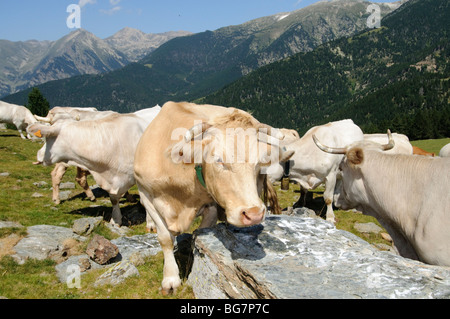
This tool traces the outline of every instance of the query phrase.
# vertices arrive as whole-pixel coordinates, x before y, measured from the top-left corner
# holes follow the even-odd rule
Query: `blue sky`
[[[211,0],[37,0],[0,0],[0,39],[5,39],[13,41],[24,41],[32,39],[43,40],[56,40],[73,31],[67,27],[66,21],[69,15],[66,10],[70,4],[78,4],[81,8],[81,27],[93,33],[100,38],[105,38],[112,35],[124,27],[132,27],[148,33],[157,33],[181,30],[196,32],[201,32],[207,30],[215,30],[221,27],[243,23],[252,19],[282,12],[287,12],[302,8],[318,1],[319,0],[229,0],[225,1]],[[372,0],[372,2],[393,2],[390,0]]]

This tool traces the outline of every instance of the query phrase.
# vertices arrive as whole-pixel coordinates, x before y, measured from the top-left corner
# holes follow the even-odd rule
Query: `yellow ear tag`
[[[41,130],[39,130],[33,134],[39,138],[42,138]]]

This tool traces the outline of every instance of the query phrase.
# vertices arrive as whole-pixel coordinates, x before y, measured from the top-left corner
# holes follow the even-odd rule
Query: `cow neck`
[[[196,174],[197,178],[202,185],[202,186],[206,188],[206,184],[203,175],[203,169],[201,164],[196,164],[195,167]]]

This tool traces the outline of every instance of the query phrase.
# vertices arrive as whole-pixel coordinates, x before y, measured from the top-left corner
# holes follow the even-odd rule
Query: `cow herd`
[[[273,182],[287,176],[302,187],[299,204],[303,203],[307,191],[315,188],[321,184],[325,184],[326,219],[334,223],[333,205],[343,209],[356,209],[376,218],[390,234],[399,253],[403,256],[436,265],[450,266],[450,144],[445,146],[438,156],[413,155],[414,151],[407,137],[401,134],[365,134],[350,120],[337,121],[312,128],[301,138],[295,130],[273,128],[260,122],[247,112],[237,109],[218,106],[171,102],[129,114],[121,114],[110,111],[102,112],[92,108],[54,107],[46,117],[33,116],[26,108],[0,101],[0,121],[15,124],[24,140],[24,129],[29,138],[42,138],[45,143],[38,152],[36,164],[55,165],[52,175],[54,203],[59,203],[58,186],[68,166],[74,166],[78,169],[77,180],[91,200],[95,198],[88,186],[86,176],[91,173],[98,185],[109,193],[113,209],[111,223],[119,227],[123,223],[118,201],[133,185],[137,184],[141,203],[146,208],[148,229],[156,231],[164,254],[163,293],[169,293],[181,285],[178,267],[174,257],[173,248],[175,236],[188,230],[194,219],[199,215],[203,217],[200,227],[209,227],[221,219],[240,228],[262,223],[268,209],[275,213],[280,211]]]

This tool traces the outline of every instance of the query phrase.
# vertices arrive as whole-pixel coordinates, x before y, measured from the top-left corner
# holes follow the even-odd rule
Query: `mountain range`
[[[281,61],[263,67],[197,102],[234,106],[249,111],[262,122],[278,127],[294,128],[301,134],[313,126],[349,117],[366,132],[384,132],[388,129],[406,134],[412,139],[424,139],[446,137],[450,136],[450,2],[446,0],[411,0],[381,20],[381,28],[367,29],[349,37],[344,37],[324,44],[310,52],[297,54]]]
[[[192,34],[184,31],[156,34],[146,34],[136,29],[124,28],[109,38],[101,39],[83,29],[78,29],[56,41],[39,41],[33,40],[22,42],[14,42],[6,40],[0,40],[0,96],[6,95],[50,81],[62,79],[84,74],[98,74],[118,69],[123,67],[131,62],[137,61],[157,48],[163,43],[175,37]]]
[[[130,112],[146,107],[164,103],[169,100],[191,100],[205,96],[242,77],[261,67],[301,52],[311,51],[321,44],[346,36],[352,35],[365,29],[369,14],[366,8],[372,3],[362,0],[336,0],[332,1],[322,1],[310,6],[291,12],[282,13],[253,20],[240,25],[224,27],[214,31],[208,31],[176,38],[166,42],[137,62],[128,64],[114,71],[95,75],[84,75],[62,80],[50,82],[37,86],[52,105],[94,106],[100,109],[108,109],[123,112]],[[18,104],[25,104],[29,89],[3,99]],[[393,11],[401,5],[401,1],[394,3],[378,4],[383,16]]]

